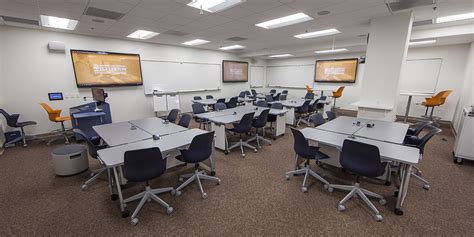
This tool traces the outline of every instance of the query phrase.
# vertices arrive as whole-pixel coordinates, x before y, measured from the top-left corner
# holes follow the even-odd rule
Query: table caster
[[[229,154],[229,151],[225,150],[227,151],[224,151],[224,154],[227,155]]]
[[[130,214],[131,213],[127,210],[125,210],[121,212],[121,217],[123,218],[127,218]]]
[[[459,165],[463,164],[463,159],[459,158],[455,158],[454,161],[454,163]]]
[[[211,171],[210,174],[211,176],[215,176],[216,172],[215,171]]]
[[[396,215],[400,216],[404,214],[403,210],[397,208],[396,207],[394,211]]]

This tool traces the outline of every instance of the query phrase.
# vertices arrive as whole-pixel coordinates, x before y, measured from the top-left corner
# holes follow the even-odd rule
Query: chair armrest
[[[11,116],[10,114],[10,119],[15,123],[17,123],[20,116],[20,114],[12,114]]]

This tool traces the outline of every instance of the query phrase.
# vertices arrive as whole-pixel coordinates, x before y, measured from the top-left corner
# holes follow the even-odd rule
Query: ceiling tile
[[[239,5],[239,6],[249,10],[253,12],[257,13],[269,10],[275,7],[277,7],[282,5],[284,4],[277,0],[249,0],[245,2]]]
[[[198,9],[187,6],[183,6],[174,11],[173,10],[173,14],[184,17],[196,20],[197,19],[198,19],[211,15],[211,13],[205,11],[201,12],[204,14],[200,14],[200,12]]]
[[[134,4],[126,3],[122,1],[116,0],[90,0],[89,6],[111,11],[119,12],[122,13],[126,13],[133,9],[135,6]]]
[[[162,11],[166,11],[171,12],[180,8],[181,7],[185,6],[185,4],[181,3],[171,0],[142,0],[139,4],[138,6],[149,9]]]
[[[128,13],[125,15],[135,16],[143,18],[146,18],[154,20],[158,20],[169,14],[169,12],[156,10],[147,8],[140,7],[136,7],[133,9]]]
[[[251,15],[255,13],[249,10],[250,9],[243,8],[239,6],[234,6],[236,7],[233,7],[224,11],[218,12],[217,14],[233,19],[239,19]]]

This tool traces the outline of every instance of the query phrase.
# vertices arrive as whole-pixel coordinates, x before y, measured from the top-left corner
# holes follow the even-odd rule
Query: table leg
[[[125,208],[126,208],[122,194],[119,177],[117,170],[117,166],[112,168],[113,169],[113,173],[115,180],[117,193],[118,195],[120,207],[120,212],[121,210],[122,217],[124,217],[124,213],[126,212]]]
[[[408,190],[409,182],[411,174],[412,165],[400,163],[400,174],[401,178],[400,187],[398,193],[396,205],[395,210],[395,214],[398,215],[403,215],[403,212],[402,207]]]
[[[412,97],[410,94],[408,97],[407,107],[406,105],[406,111],[404,119],[404,122],[407,123],[408,115],[409,117],[409,112],[411,104]]]

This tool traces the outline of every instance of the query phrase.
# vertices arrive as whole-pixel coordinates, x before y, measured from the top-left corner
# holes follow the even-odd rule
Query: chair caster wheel
[[[116,194],[112,194],[111,196],[111,200],[114,201],[116,201],[118,199],[118,195]]]
[[[245,154],[242,154],[242,157],[245,158]]]
[[[463,159],[461,159],[455,158],[454,161],[454,163],[459,165],[463,164]]]
[[[181,196],[182,192],[178,190],[175,190],[175,196]]]
[[[176,196],[176,190],[174,188],[171,192],[172,197],[173,196]]]
[[[384,205],[388,202],[384,199],[380,199],[379,202],[379,204]]]
[[[396,208],[395,207],[395,211],[394,211],[396,215],[400,216],[404,214],[403,210]]]
[[[179,179],[179,182],[183,182],[184,180],[181,176]]]
[[[224,151],[224,154],[227,155],[229,154],[229,151],[225,150],[227,151]]]
[[[139,221],[138,218],[135,218],[131,220],[130,224],[134,226],[138,224]]]
[[[82,185],[81,188],[82,191],[86,191],[88,187],[86,186],[88,185]]]
[[[346,210],[346,207],[344,205],[340,204],[337,206],[338,211],[342,212]]]
[[[221,180],[220,179],[217,181],[217,185],[220,185],[221,184]]]
[[[130,214],[131,213],[127,210],[125,210],[121,212],[121,217],[123,218],[127,218]]]
[[[429,184],[425,184],[424,186],[423,184],[423,189],[428,190],[430,189],[430,185]]]
[[[390,181],[386,181],[385,184],[385,186],[391,186],[391,182]]]
[[[374,216],[375,221],[380,222],[384,219],[383,218],[382,215],[378,214]]]
[[[285,180],[289,180],[291,178],[287,175],[285,175]]]
[[[211,171],[210,174],[211,176],[215,176],[216,172],[215,171]]]
[[[301,192],[306,193],[308,191],[307,187],[302,187],[301,190]]]
[[[171,214],[173,212],[173,208],[171,206],[167,208],[166,212],[167,214]]]
[[[207,199],[208,195],[207,193],[202,193],[202,197],[203,199]]]
[[[254,149],[254,152],[257,153],[259,151],[256,149]],[[260,146],[259,148],[261,148]]]

